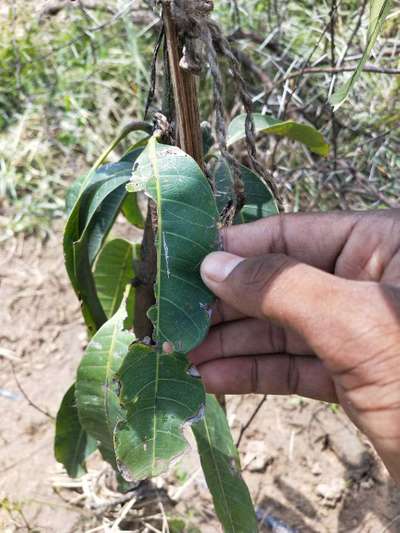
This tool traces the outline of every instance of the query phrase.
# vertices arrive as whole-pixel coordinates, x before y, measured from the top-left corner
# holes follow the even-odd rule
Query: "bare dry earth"
[[[45,244],[32,238],[7,241],[0,253],[0,530],[6,532],[20,531],[87,532],[93,527],[111,525],[121,513],[121,505],[106,505],[119,496],[99,481],[104,473],[104,465],[97,460],[92,461],[89,475],[77,483],[70,484],[53,457],[52,447],[54,420],[31,406],[19,388],[15,376],[31,401],[54,417],[62,396],[72,381],[86,341],[78,303],[68,284],[63,265],[60,230],[55,229]],[[345,532],[382,533],[400,531],[400,493],[389,480],[368,444],[354,429],[340,410],[324,404],[300,399],[275,397],[266,400],[240,444],[244,474],[261,517],[266,517],[262,531],[277,531],[285,525],[300,532]],[[155,495],[156,513],[153,502],[135,512],[139,504],[135,504],[120,525],[125,531],[151,531],[151,527],[161,529],[164,514],[183,517],[188,531],[215,532],[219,530],[194,450],[164,478],[140,488]],[[236,437],[261,398],[249,396],[228,398],[228,414]]]

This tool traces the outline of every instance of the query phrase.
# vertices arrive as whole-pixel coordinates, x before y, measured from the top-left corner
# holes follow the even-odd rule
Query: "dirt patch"
[[[56,228],[44,244],[33,238],[8,241],[0,251],[0,412],[0,531],[28,530],[64,532],[88,531],[95,526],[111,524],[109,510],[101,512],[102,499],[88,502],[98,489],[88,489],[90,483],[97,486],[105,466],[95,459],[86,480],[70,483],[53,457],[52,443],[56,410],[62,396],[73,380],[86,340],[78,303],[70,287],[64,270],[60,231]],[[300,532],[347,532],[378,533],[400,531],[400,493],[389,480],[370,446],[354,428],[340,409],[322,403],[293,398],[274,397],[264,403],[242,440],[240,447],[245,478],[249,485],[260,517],[265,523],[261,530],[272,531],[285,526]],[[205,533],[219,531],[195,452],[190,452],[167,476],[141,488],[152,493],[159,515],[157,524],[161,527],[163,512],[181,518],[188,531],[189,525]],[[258,396],[228,397],[228,415],[236,437],[260,400]],[[50,417],[30,405],[18,386],[15,375],[29,399]],[[145,531],[144,520],[127,530]],[[112,507],[116,517],[128,499]],[[102,489],[110,496],[112,490],[109,484]]]

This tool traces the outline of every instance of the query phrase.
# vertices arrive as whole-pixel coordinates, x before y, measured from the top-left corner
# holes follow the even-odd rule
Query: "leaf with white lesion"
[[[172,344],[176,351],[187,352],[203,340],[209,328],[209,306],[213,300],[213,296],[203,283],[199,271],[201,262],[206,255],[218,248],[218,212],[213,194],[207,179],[195,161],[178,148],[159,144],[153,137],[134,165],[130,186],[137,190],[142,187],[148,196],[153,199],[157,207],[157,224],[156,239],[157,261],[157,277],[155,287],[156,304],[148,313],[154,324],[154,337],[158,345],[168,342]]]
[[[118,466],[125,479],[137,481],[158,475],[166,471],[170,463],[184,452],[188,445],[182,429],[202,417],[204,412],[205,394],[201,381],[188,373],[189,365],[184,354],[174,353],[165,355],[154,347],[138,344],[134,344],[127,355],[118,374],[121,386],[121,401],[126,413],[126,420],[117,425],[115,433],[115,446]]]

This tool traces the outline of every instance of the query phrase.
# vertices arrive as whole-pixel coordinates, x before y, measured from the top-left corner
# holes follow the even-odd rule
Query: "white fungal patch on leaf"
[[[200,308],[206,312],[208,316],[209,319],[211,319],[212,313],[212,309],[210,305],[209,304],[201,303],[200,301]]]
[[[90,343],[92,348],[99,350],[102,350],[103,348],[102,344],[96,341],[93,341]]]
[[[163,233],[162,236],[164,252],[165,262],[166,265],[167,277],[170,278],[169,258],[169,252],[167,242],[166,240],[165,233]]]
[[[191,365],[188,369],[186,373],[192,377],[196,378],[200,378],[201,377],[199,372],[196,366],[195,365]]]
[[[190,427],[191,425],[199,422],[204,418],[205,414],[205,405],[203,402],[200,407],[197,413],[193,416],[186,420],[182,427],[188,426]]]

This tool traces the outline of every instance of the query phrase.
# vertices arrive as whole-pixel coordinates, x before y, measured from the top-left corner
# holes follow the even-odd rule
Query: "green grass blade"
[[[135,343],[128,353],[118,374],[121,384],[121,396],[122,402],[127,411],[127,420],[117,425],[115,433],[115,443],[118,466],[125,479],[136,481],[159,475],[167,470],[170,463],[184,452],[188,445],[182,431],[185,424],[189,424],[203,413],[204,408],[205,394],[201,381],[188,374],[188,362],[183,354],[162,354],[155,348]]]
[[[257,533],[257,521],[254,509],[248,489],[241,475],[239,456],[232,437],[225,413],[213,395],[207,394],[205,416],[200,422],[193,424],[192,429],[196,439],[202,467],[208,486],[212,496],[216,513],[223,527],[225,533]]]
[[[305,124],[298,123],[292,120],[283,121],[267,115],[263,115],[259,113],[254,113],[253,118],[256,134],[261,133],[280,136],[295,140],[305,145],[313,152],[322,156],[327,157],[329,153],[329,146],[325,141],[321,133],[313,127]],[[245,139],[245,129],[246,115],[242,114],[234,118],[232,122],[229,124],[227,136],[227,145],[230,146],[240,140]]]
[[[392,4],[392,0],[370,0],[370,17],[368,30],[367,45],[365,50],[355,70],[347,82],[336,90],[336,91],[331,97],[330,102],[336,110],[345,102],[349,95],[357,80],[360,76],[367,61],[370,56],[377,39],[381,31]]]
[[[79,420],[75,396],[75,385],[72,385],[65,394],[56,417],[56,429],[54,445],[54,452],[57,461],[63,464],[69,476],[73,478],[82,476],[86,471],[85,460],[96,448],[96,441],[91,437],[87,433],[82,427]]]

